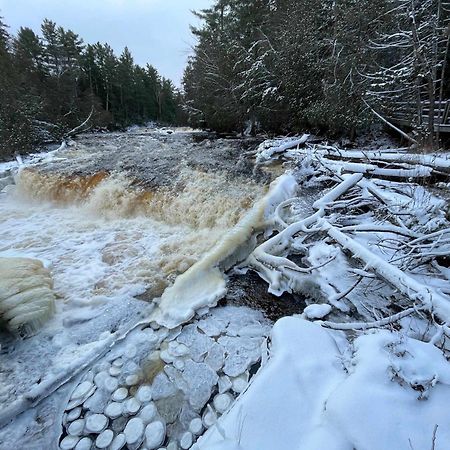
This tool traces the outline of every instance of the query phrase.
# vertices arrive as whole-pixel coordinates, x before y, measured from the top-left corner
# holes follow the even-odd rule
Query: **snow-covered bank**
[[[223,171],[218,161],[235,153],[226,142],[206,143],[186,149],[181,164],[175,156],[188,139],[174,135],[143,135],[130,142],[141,144],[127,155],[121,146],[128,138],[117,134],[111,144],[111,159],[120,162],[121,173],[101,170],[110,148],[103,136],[62,151],[57,161],[22,169],[16,187],[8,187],[0,198],[2,246],[0,256],[25,256],[42,260],[55,279],[56,317],[34,336],[22,342],[9,338],[1,348],[7,356],[0,372],[2,382],[0,423],[7,424],[0,432],[9,449],[22,441],[24,448],[44,448],[57,443],[61,449],[84,448],[172,449],[184,448],[251,450],[296,449],[405,449],[432,448],[444,450],[450,436],[450,423],[446,408],[449,398],[449,268],[450,238],[445,183],[430,190],[416,164],[431,169],[430,176],[446,177],[442,160],[439,169],[411,154],[404,161],[402,152],[352,153],[348,159],[337,150],[310,144],[303,137],[266,143],[260,147],[266,156],[258,159],[263,168],[246,160],[233,169],[226,158]],[[278,320],[269,338],[269,325],[259,311],[226,306],[228,282],[248,272],[274,295],[301,300],[292,304],[295,316]],[[267,175],[287,171],[267,190]],[[377,170],[355,172],[356,164],[377,166]],[[175,166],[159,161],[166,153]],[[238,284],[235,295],[247,296]],[[414,177],[405,180],[403,168]],[[258,298],[252,298],[252,306],[258,308]]]
[[[360,336],[350,345],[343,335],[325,330],[319,325],[293,317],[279,320],[273,329],[270,361],[225,417],[199,441],[196,448],[207,450],[251,450],[293,449],[310,450],[322,449],[333,450],[374,450],[447,449],[450,441],[450,412],[447,406],[450,399],[450,364],[435,346],[408,337],[403,333],[384,330]]]

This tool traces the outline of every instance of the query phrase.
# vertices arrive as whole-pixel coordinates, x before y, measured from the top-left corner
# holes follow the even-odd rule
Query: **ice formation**
[[[55,295],[53,291],[53,281],[50,273],[39,260],[28,258],[2,258],[0,260],[0,321],[4,323],[7,329],[15,333],[24,334],[34,333],[51,317],[55,309]]]

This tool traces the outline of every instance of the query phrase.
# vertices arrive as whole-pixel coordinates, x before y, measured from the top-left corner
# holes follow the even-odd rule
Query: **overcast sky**
[[[9,31],[13,34],[22,26],[28,26],[38,33],[43,18],[49,18],[65,28],[70,28],[81,36],[86,43],[107,42],[112,46],[117,54],[120,54],[124,47],[128,46],[138,64],[144,65],[148,62],[157,68],[161,75],[171,79],[179,86],[190,46],[194,41],[189,31],[189,25],[196,22],[190,11],[209,7],[214,0],[0,0],[0,15],[10,27]]]

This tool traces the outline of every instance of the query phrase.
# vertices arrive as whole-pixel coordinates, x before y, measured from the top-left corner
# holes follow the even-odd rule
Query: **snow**
[[[321,319],[328,315],[331,312],[332,308],[330,305],[322,304],[313,304],[306,307],[303,312],[304,317],[308,319]]]
[[[344,450],[360,449],[383,450],[388,448],[405,449],[416,448],[430,448],[434,426],[439,425],[435,448],[444,450],[450,438],[450,413],[446,405],[450,398],[450,366],[438,349],[429,344],[408,338],[399,333],[383,331],[358,337],[352,346],[348,343],[349,360],[345,362],[345,353],[338,350],[340,338],[316,324],[294,317],[279,320],[273,328],[271,358],[268,364],[234,405],[229,413],[221,418],[220,425],[228,439],[243,449],[261,449],[288,448]],[[220,448],[224,438],[214,426],[197,442],[200,449],[216,450]],[[411,386],[427,385],[429,390],[427,402],[420,400],[420,391]]]

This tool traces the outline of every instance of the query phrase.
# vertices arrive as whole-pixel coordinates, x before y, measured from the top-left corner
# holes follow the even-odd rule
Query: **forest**
[[[191,123],[204,125],[221,130],[233,130],[248,127],[277,133],[296,132],[308,130],[331,136],[346,135],[351,138],[368,127],[374,121],[382,122],[400,116],[408,123],[410,141],[436,145],[439,138],[433,127],[442,111],[440,106],[450,93],[449,54],[449,3],[442,0],[221,0],[216,0],[211,8],[197,13],[202,25],[191,29],[199,40],[184,74],[185,101]]]
[[[120,56],[115,55],[113,49],[107,44],[85,44],[80,36],[71,30],[67,30],[50,20],[43,20],[40,36],[28,27],[21,27],[16,36],[11,36],[5,23],[0,19],[0,158],[6,158],[19,151],[25,153],[39,145],[63,139],[73,132],[95,128],[120,129],[133,124],[141,124],[151,121],[159,121],[163,123],[176,123],[180,94],[171,81],[160,76],[155,68],[148,64],[144,68],[134,63],[132,54],[126,47]]]

